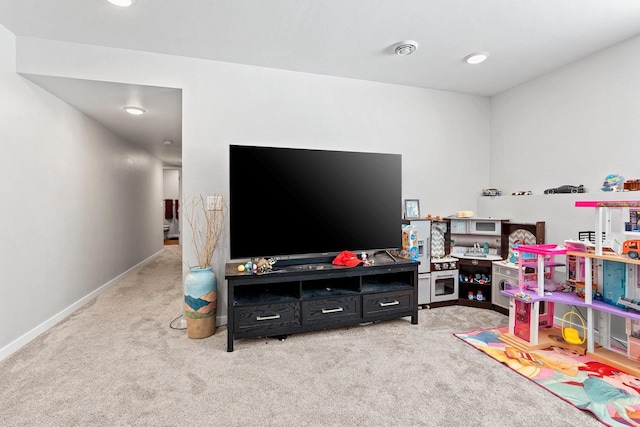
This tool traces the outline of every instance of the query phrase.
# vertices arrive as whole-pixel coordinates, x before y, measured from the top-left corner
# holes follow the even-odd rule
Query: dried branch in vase
[[[202,195],[188,199],[183,205],[181,209],[192,233],[192,241],[198,264],[198,267],[203,268],[211,267],[212,258],[216,249],[219,237],[223,228],[225,216],[225,207],[224,200],[222,195],[217,194],[207,199],[212,202],[209,206]]]

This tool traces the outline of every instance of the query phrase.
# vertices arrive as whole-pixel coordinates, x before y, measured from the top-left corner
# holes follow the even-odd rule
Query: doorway
[[[164,234],[164,245],[180,245],[180,213],[181,201],[180,197],[181,191],[181,168],[163,168],[163,184],[164,216],[163,226]]]

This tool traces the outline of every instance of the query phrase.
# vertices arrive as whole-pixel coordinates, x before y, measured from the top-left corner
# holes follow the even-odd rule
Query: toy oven
[[[431,271],[431,302],[438,302],[456,300],[458,299],[459,283],[458,270]]]

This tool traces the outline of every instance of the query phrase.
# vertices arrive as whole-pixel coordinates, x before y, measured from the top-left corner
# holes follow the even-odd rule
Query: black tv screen
[[[402,208],[401,181],[401,155],[377,153],[230,145],[230,185],[229,208],[230,232],[230,259],[266,258],[275,257],[283,259],[319,255],[334,255],[344,250],[357,252],[396,249],[401,247]]]

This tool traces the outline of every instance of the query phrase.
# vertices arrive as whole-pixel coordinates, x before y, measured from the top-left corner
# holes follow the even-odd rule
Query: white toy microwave
[[[492,235],[501,235],[501,219],[469,219],[468,232],[469,234]]]

